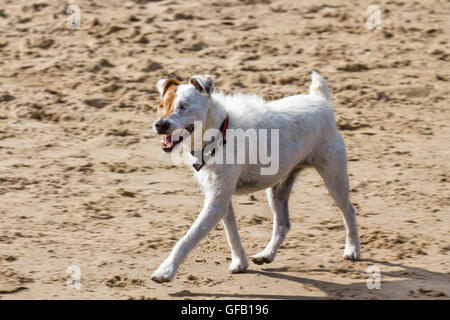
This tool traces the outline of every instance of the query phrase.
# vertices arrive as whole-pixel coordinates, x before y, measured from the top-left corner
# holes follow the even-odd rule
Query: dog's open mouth
[[[172,135],[165,135],[163,136],[162,149],[166,152],[171,152],[176,145],[183,141],[183,136],[180,136],[177,141],[172,138]],[[192,133],[194,129],[194,125],[190,125],[184,129],[188,131],[189,135],[190,134]]]

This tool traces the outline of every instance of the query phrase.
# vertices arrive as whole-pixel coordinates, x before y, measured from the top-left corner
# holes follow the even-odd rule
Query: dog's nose
[[[158,120],[155,124],[156,131],[159,133],[164,133],[169,129],[170,125],[170,123],[166,120],[160,119],[162,120]]]

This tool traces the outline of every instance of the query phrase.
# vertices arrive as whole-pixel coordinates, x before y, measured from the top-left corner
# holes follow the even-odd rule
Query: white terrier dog
[[[229,269],[233,273],[244,272],[248,267],[248,260],[239,236],[231,199],[233,194],[251,193],[263,189],[267,189],[267,197],[274,216],[272,237],[266,248],[261,252],[250,257],[255,264],[271,263],[290,228],[288,209],[288,200],[296,176],[304,167],[313,166],[322,177],[328,190],[342,213],[346,229],[346,238],[344,258],[354,260],[360,258],[360,246],[354,209],[349,200],[349,189],[346,151],[344,142],[336,127],[332,104],[325,79],[317,73],[313,72],[309,95],[298,95],[271,102],[267,102],[255,95],[236,94],[231,96],[214,92],[214,78],[210,76],[194,76],[185,84],[169,79],[158,80],[157,87],[161,95],[161,101],[158,107],[158,119],[154,125],[156,132],[164,136],[162,147],[168,153],[183,139],[173,137],[176,129],[185,129],[190,135],[203,134],[208,128],[220,129],[223,139],[228,138],[228,132],[237,129],[271,130],[278,129],[279,137],[278,145],[279,167],[274,174],[261,174],[263,163],[228,163],[222,164],[197,158],[210,143],[206,141],[198,148],[193,150],[191,160],[195,162],[193,172],[205,196],[204,206],[193,225],[182,239],[177,242],[169,256],[152,275],[152,280],[159,282],[171,281],[180,265],[194,247],[222,219],[231,251],[232,259]],[[226,149],[230,153],[237,152],[235,148],[226,148],[228,143],[215,149]],[[202,131],[198,133],[194,121],[202,124]],[[274,143],[271,139],[267,139],[269,145]],[[251,146],[245,145],[246,150]]]

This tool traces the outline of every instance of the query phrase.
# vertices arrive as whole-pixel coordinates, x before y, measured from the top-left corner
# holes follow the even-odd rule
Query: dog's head
[[[214,77],[207,75],[195,75],[189,79],[188,83],[183,84],[176,80],[172,79],[162,79],[157,82],[157,87],[162,97],[157,109],[158,118],[154,124],[154,129],[157,134],[163,135],[162,147],[164,151],[171,152],[175,145],[181,142],[182,138],[172,142],[172,133],[178,129],[185,129],[190,135],[194,130],[194,122],[199,121],[205,123],[208,111],[211,105],[211,95],[214,90]]]

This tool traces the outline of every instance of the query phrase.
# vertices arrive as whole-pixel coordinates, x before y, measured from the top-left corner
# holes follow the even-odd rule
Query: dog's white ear
[[[189,83],[193,85],[199,92],[203,94],[207,94],[209,96],[214,92],[214,88],[215,76],[211,75],[194,75],[189,79]]]

